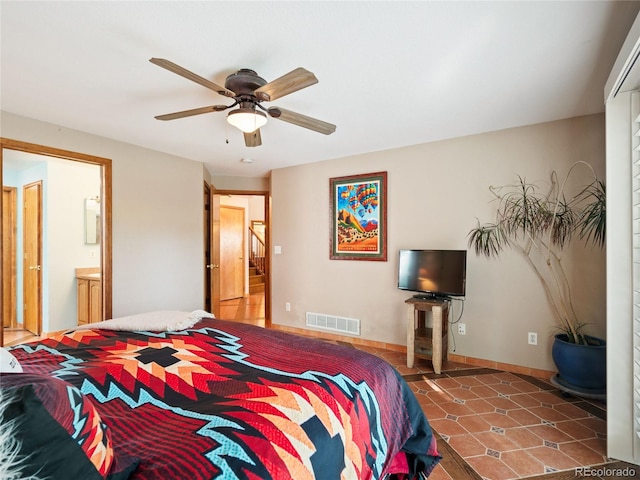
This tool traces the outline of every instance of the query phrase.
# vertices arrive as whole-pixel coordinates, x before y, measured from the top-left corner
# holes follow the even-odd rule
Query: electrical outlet
[[[286,302],[285,305],[285,310],[287,311],[291,311],[291,304],[288,302]]]
[[[465,335],[466,333],[466,324],[462,323],[459,323],[458,326],[458,334],[461,335]]]
[[[528,344],[531,345],[537,345],[537,333],[533,332],[528,332]]]

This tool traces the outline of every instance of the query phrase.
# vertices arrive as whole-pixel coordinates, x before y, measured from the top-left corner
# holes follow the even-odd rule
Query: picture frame
[[[386,226],[387,214],[387,171],[364,174],[330,178],[330,260],[354,260],[387,261],[387,230]]]

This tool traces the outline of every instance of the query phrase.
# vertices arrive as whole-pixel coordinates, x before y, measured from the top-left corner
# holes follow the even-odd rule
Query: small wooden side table
[[[450,301],[446,299],[424,299],[413,297],[406,300],[407,308],[407,368],[413,368],[415,356],[431,358],[435,374],[441,374],[443,356],[446,361],[448,354],[448,316]],[[426,327],[426,314],[428,310],[432,312],[433,321],[432,328]]]

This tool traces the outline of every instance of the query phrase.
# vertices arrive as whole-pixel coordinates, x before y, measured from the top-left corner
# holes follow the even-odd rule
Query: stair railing
[[[254,266],[258,271],[259,274],[265,274],[265,254],[266,250],[264,241],[260,237],[256,231],[251,227],[249,227],[250,249],[249,255],[249,259],[250,265]]]

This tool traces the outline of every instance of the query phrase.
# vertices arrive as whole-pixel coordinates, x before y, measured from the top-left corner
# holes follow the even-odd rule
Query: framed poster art
[[[367,174],[330,178],[330,209],[331,223],[330,258],[336,260],[356,260],[387,261],[386,210],[387,184],[387,172],[376,172]]]

